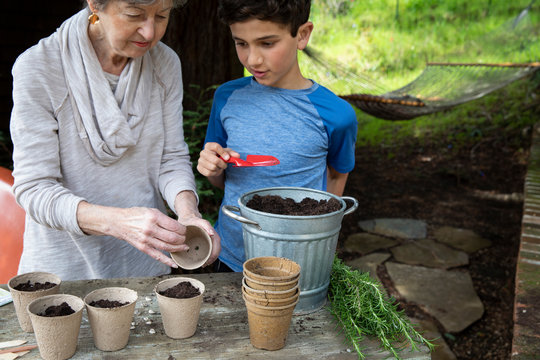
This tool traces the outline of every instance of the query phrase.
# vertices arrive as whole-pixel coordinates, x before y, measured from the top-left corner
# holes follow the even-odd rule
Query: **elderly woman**
[[[34,271],[54,272],[64,280],[121,277],[152,276],[170,273],[170,267],[178,267],[166,253],[187,250],[185,243],[185,225],[192,224],[202,226],[213,238],[214,249],[207,265],[216,259],[220,250],[220,239],[208,222],[202,219],[197,207],[196,187],[182,128],[182,101],[183,93],[180,61],[175,52],[159,41],[165,33],[171,10],[178,5],[179,0],[87,0],[87,7],[63,23],[56,32],[23,53],[13,65],[13,108],[11,122],[15,182],[13,188],[17,201],[27,211],[23,252],[18,273]],[[167,216],[164,200],[177,215],[179,220]]]

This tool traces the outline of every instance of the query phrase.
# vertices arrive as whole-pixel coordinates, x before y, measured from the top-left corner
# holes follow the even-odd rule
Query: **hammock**
[[[464,55],[473,53],[477,56],[492,58],[494,54],[509,60],[525,56],[536,59],[535,61],[503,62],[484,63],[480,62],[450,61],[429,62],[421,74],[410,83],[396,90],[388,91],[371,79],[347,69],[345,65],[323,58],[321,53],[312,48],[303,50],[310,59],[325,69],[326,74],[353,83],[357,93],[339,96],[365,112],[379,118],[389,120],[406,120],[444,110],[469,101],[476,99],[527,76],[540,69],[539,55],[538,27],[527,23],[532,3],[514,19],[482,38],[468,44],[465,51],[445,55],[445,59],[463,59]]]

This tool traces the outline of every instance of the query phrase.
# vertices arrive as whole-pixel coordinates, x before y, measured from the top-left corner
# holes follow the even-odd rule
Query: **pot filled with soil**
[[[188,225],[186,228],[185,243],[190,248],[186,251],[172,252],[170,257],[182,268],[188,270],[196,269],[204,265],[209,258],[212,252],[212,241],[209,235],[203,228],[193,225]]]
[[[196,331],[198,321],[205,288],[204,284],[196,279],[185,277],[175,277],[163,280],[157,284],[154,290],[157,298],[164,328],[166,335],[174,339],[181,339],[193,336]]]
[[[22,330],[26,332],[33,332],[32,324],[29,316],[27,312],[27,307],[29,303],[38,298],[47,295],[58,294],[60,289],[61,279],[55,274],[44,272],[32,272],[15,276],[8,281],[8,287],[11,293],[17,317]]]
[[[95,346],[102,351],[116,351],[124,348],[127,344],[129,339],[130,329],[138,296],[136,291],[122,287],[110,287],[95,290],[86,295],[84,299]]]
[[[351,197],[340,197],[324,191],[298,187],[275,187],[255,190],[242,194],[238,200],[238,206],[225,205],[221,208],[224,214],[242,223],[244,246],[247,259],[266,256],[277,256],[289,259],[297,263],[301,268],[299,283],[300,287],[300,298],[295,310],[295,314],[306,314],[320,309],[325,305],[332,266],[343,216],[352,213],[358,206],[357,200]],[[353,202],[349,209],[345,200]]]
[[[56,294],[41,297],[33,301],[28,305],[27,309],[30,316],[40,354],[42,358],[46,360],[53,359],[58,360],[67,359],[74,355],[76,351],[84,306],[83,300],[76,296],[65,294]]]

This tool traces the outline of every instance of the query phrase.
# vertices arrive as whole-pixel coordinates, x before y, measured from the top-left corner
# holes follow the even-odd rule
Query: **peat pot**
[[[295,314],[307,314],[318,310],[325,305],[332,266],[343,216],[352,213],[358,206],[357,200],[351,197],[340,197],[324,191],[298,187],[274,187],[255,190],[242,194],[238,200],[239,206],[223,205],[222,210],[224,214],[242,223],[244,245],[246,256],[246,260],[254,257],[273,256],[287,258],[299,264],[301,268],[299,283],[300,289],[300,297],[294,311]],[[342,204],[340,210],[328,214],[304,216],[281,215],[258,211],[247,207],[247,202],[255,195],[263,196],[276,195],[285,198],[291,198],[297,202],[305,198],[311,198],[319,201],[334,198]],[[345,200],[351,201],[352,205],[348,209]]]
[[[55,274],[44,272],[29,272],[12,277],[8,283],[8,287],[11,293],[17,317],[22,330],[29,333],[33,332],[31,320],[26,308],[33,301],[38,298],[48,295],[58,294],[60,290],[61,279]],[[42,289],[34,291],[22,291],[14,289],[19,285],[28,282],[32,284],[39,283],[44,284],[48,282],[56,284],[55,286],[47,289]]]
[[[97,348],[103,351],[116,351],[122,349],[128,344],[131,324],[133,318],[138,296],[137,292],[128,288],[122,287],[108,287],[94,290],[88,294],[83,300],[86,306],[87,313],[92,332],[94,343]],[[91,303],[101,300],[116,301],[124,305],[112,307],[101,307]]]

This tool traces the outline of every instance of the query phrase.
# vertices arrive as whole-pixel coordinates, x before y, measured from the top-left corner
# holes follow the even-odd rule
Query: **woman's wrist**
[[[179,219],[184,218],[190,218],[194,217],[198,218],[202,218],[202,217],[198,209],[197,202],[197,198],[193,192],[189,190],[186,190],[181,192],[176,196],[174,206],[175,206],[175,210]]]
[[[77,208],[77,219],[79,226],[84,233],[90,235],[108,235],[111,233],[111,229],[109,221],[114,215],[109,213],[107,207],[91,204],[85,201],[81,201]]]

